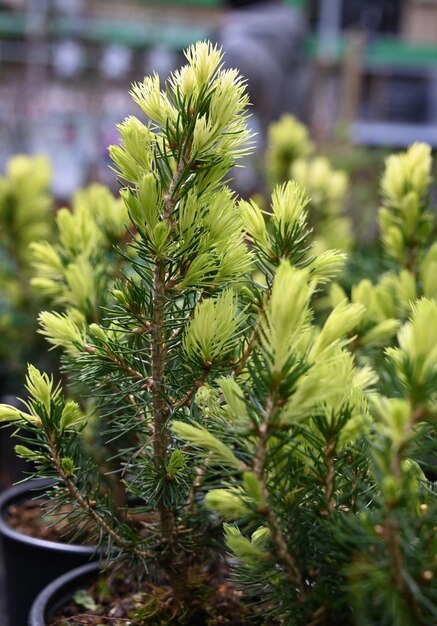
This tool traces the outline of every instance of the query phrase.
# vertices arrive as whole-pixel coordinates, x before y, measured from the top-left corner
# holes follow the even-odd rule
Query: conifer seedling
[[[222,68],[222,52],[205,41],[186,50],[187,63],[161,87],[157,74],[132,87],[132,96],[150,121],[129,117],[119,127],[123,144],[111,148],[131,226],[132,242],[122,276],[98,321],[77,323],[72,314],[41,315],[42,331],[51,343],[64,349],[64,370],[97,402],[107,427],[102,437],[119,447],[114,458],[130,504],[120,507],[105,487],[100,468],[81,446],[80,432],[91,417],[47,375],[29,365],[27,384],[29,398],[22,409],[1,405],[0,420],[14,423],[24,439],[16,452],[34,461],[38,475],[58,477],[51,494],[58,504],[68,500],[73,508],[71,520],[88,520],[95,539],[107,549],[109,566],[126,564],[150,585],[127,618],[138,624],[236,624],[429,626],[436,618],[435,488],[422,472],[423,449],[435,436],[436,348],[425,339],[423,327],[437,328],[436,303],[425,298],[413,304],[411,319],[399,330],[399,347],[387,353],[393,381],[392,398],[375,393],[376,377],[369,364],[357,366],[348,345],[366,312],[362,304],[341,299],[320,327],[315,320],[311,299],[341,270],[345,255],[333,249],[314,255],[309,242],[308,199],[298,183],[290,181],[274,188],[268,216],[255,202],[239,200],[223,181],[231,165],[250,150],[244,82],[237,71]],[[229,584],[230,568],[244,596],[221,604],[217,600]],[[25,444],[30,430],[37,443],[32,450]]]

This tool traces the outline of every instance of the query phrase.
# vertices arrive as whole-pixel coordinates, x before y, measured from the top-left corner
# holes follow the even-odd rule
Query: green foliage
[[[342,215],[344,208],[346,195],[348,188],[348,179],[345,172],[341,170],[334,170],[326,157],[319,156],[309,161],[300,158],[294,162],[290,171],[290,176],[304,187],[310,198],[309,213],[311,224],[317,225],[316,240],[316,251],[323,251],[334,246],[346,251],[352,247],[353,241],[352,228],[350,219]]]
[[[266,157],[266,171],[269,184],[272,189],[277,183],[282,183],[288,180],[292,163],[296,160],[307,156],[313,152],[314,147],[309,137],[308,129],[294,117],[289,114],[285,114],[276,122],[272,122],[268,129],[268,141]]]
[[[35,353],[30,355],[32,346],[36,352],[34,337],[35,329],[35,320],[39,302],[30,289],[29,282],[31,276],[29,245],[33,240],[51,237],[53,229],[53,204],[49,189],[51,174],[49,163],[43,156],[28,157],[23,155],[17,155],[8,162],[4,176],[0,177],[0,358],[2,374],[8,371],[20,374],[21,361],[30,358],[35,358]]]
[[[434,246],[430,244],[428,149],[414,146],[406,155],[388,161],[383,186],[386,210],[383,222],[401,234],[404,249],[414,251],[405,263],[392,239],[383,236],[394,264],[375,286],[368,279],[354,286],[350,294],[331,282],[341,271],[346,255],[335,249],[318,250],[311,245],[310,216],[320,191],[322,210],[337,218],[345,178],[332,172],[325,160],[294,164],[314,193],[311,202],[299,182],[283,181],[274,188],[268,215],[254,202],[238,201],[223,182],[229,167],[249,149],[244,83],[235,71],[221,68],[221,52],[205,41],[187,50],[187,64],[162,87],[156,74],[132,88],[133,98],[148,117],[147,124],[132,116],[119,126],[123,144],[110,148],[122,185],[121,195],[127,211],[103,192],[93,191],[102,202],[81,204],[58,219],[59,244],[34,246],[41,287],[65,310],[40,314],[41,333],[63,352],[64,371],[93,399],[95,407],[68,400],[52,378],[29,365],[27,384],[29,398],[22,409],[1,405],[0,421],[12,423],[22,439],[16,453],[35,462],[37,475],[59,476],[52,493],[55,508],[68,498],[73,502],[72,523],[89,520],[95,540],[107,546],[110,560],[132,564],[158,589],[135,612],[143,623],[168,623],[166,588],[154,585],[157,580],[169,584],[181,624],[197,623],[198,608],[211,594],[206,573],[230,552],[247,607],[255,605],[264,624],[346,626],[429,626],[437,616],[435,515],[437,511],[434,483],[427,477],[436,454],[437,304],[433,297]],[[132,507],[120,506],[104,468],[82,443],[97,406],[103,440],[112,447],[118,483]],[[307,136],[291,123],[297,146],[290,159],[310,152]],[[110,245],[122,243],[122,222],[127,223],[133,237],[116,262]],[[321,292],[333,305],[324,320],[315,314],[314,305]],[[28,449],[29,432],[34,436],[35,449]]]
[[[268,133],[268,143],[266,153],[266,175],[270,189],[291,179],[298,183],[308,195],[307,208],[309,226],[315,229],[315,251],[319,253],[334,248],[346,251],[350,250],[354,242],[352,231],[351,220],[343,215],[348,189],[348,178],[344,170],[335,170],[326,156],[311,156],[314,151],[314,146],[309,137],[308,129],[290,114],[284,114],[278,121],[271,124]]]
[[[50,166],[44,156],[30,157],[19,155],[14,157],[8,162],[5,176],[0,179],[0,218],[2,226],[1,235],[2,245],[13,251],[14,257],[23,262],[28,259],[29,252],[28,247],[32,241],[51,236],[51,227],[48,219],[52,206],[52,200],[48,191],[51,178]]]
[[[54,244],[44,240],[31,242],[30,248],[35,275],[30,282],[35,290],[47,297],[51,303],[69,311],[68,317],[84,318],[83,322],[99,321],[101,314],[98,308],[105,305],[110,297],[108,290],[121,268],[122,262],[117,257],[113,247],[124,243],[129,225],[126,211],[122,202],[114,198],[106,187],[95,184],[86,189],[78,191],[73,198],[71,210],[66,208],[60,209],[56,216],[57,240]],[[42,327],[46,329],[46,323],[56,324],[53,314],[49,322],[46,318]]]
[[[362,304],[367,310],[357,330],[353,346],[361,362],[365,362],[370,358],[374,366],[380,373],[382,388],[391,382],[386,373],[387,367],[381,355],[381,347],[396,344],[396,333],[400,325],[410,317],[413,303],[420,298],[434,299],[437,295],[434,286],[436,245],[434,241],[435,219],[431,201],[431,158],[429,146],[422,144],[414,144],[406,152],[388,157],[381,183],[381,191],[384,203],[379,215],[381,245],[386,257],[386,270],[373,282],[367,277],[352,285],[349,298],[351,302]],[[347,296],[346,292],[337,285],[333,285],[330,295],[330,304],[335,304]]]

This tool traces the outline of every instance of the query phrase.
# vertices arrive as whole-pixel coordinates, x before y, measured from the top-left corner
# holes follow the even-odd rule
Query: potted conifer
[[[162,89],[156,75],[133,87],[131,94],[150,120],[148,124],[130,116],[120,127],[123,144],[110,150],[124,186],[121,192],[133,225],[134,238],[123,278],[116,285],[101,322],[79,323],[73,314],[41,313],[41,331],[53,345],[64,348],[64,370],[96,400],[107,427],[104,437],[118,443],[116,471],[128,497],[122,507],[107,488],[99,467],[80,443],[80,434],[90,417],[82,406],[66,399],[60,385],[30,365],[28,372],[29,399],[24,409],[1,405],[0,420],[13,422],[24,437],[30,430],[38,443],[37,451],[19,447],[19,453],[34,461],[38,474],[58,478],[52,495],[58,505],[68,500],[73,507],[72,521],[88,521],[91,535],[107,549],[106,584],[99,583],[94,598],[86,592],[87,614],[70,618],[73,624],[89,618],[111,624],[281,624],[301,626],[375,624],[424,625],[436,617],[434,516],[437,502],[419,464],[435,433],[436,350],[424,337],[423,327],[437,329],[437,304],[424,298],[413,306],[411,319],[399,332],[399,347],[389,353],[395,397],[384,397],[373,391],[377,379],[369,364],[358,366],[347,346],[365,312],[363,304],[340,301],[321,325],[316,324],[311,299],[339,272],[345,256],[334,249],[315,256],[308,245],[307,198],[298,184],[290,181],[274,189],[269,217],[253,202],[238,201],[222,181],[230,166],[249,149],[244,84],[236,71],[221,68],[221,52],[205,41],[188,48],[187,62]],[[32,614],[32,625],[69,623],[69,616],[54,618],[38,602]],[[121,584],[124,599],[105,609],[108,589]],[[229,569],[236,568],[242,592],[230,580]],[[55,604],[61,589],[55,584]]]

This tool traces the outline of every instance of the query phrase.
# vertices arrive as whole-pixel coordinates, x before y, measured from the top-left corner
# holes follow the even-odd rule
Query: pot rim
[[[33,491],[37,492],[54,483],[55,481],[51,479],[37,479],[35,480],[27,480],[6,489],[0,496],[0,535],[3,535],[12,540],[25,544],[43,548],[71,553],[93,554],[97,551],[95,546],[86,546],[78,544],[58,542],[47,540],[26,535],[15,530],[8,525],[5,518],[5,509],[16,500],[27,493],[31,496]]]
[[[57,594],[63,592],[63,588],[66,587],[64,592],[66,596],[69,591],[76,587],[75,580],[85,576],[90,576],[94,573],[97,574],[100,570],[100,566],[98,562],[93,562],[73,569],[55,579],[40,591],[34,600],[31,607],[29,615],[29,626],[46,626],[45,618],[50,600],[54,599],[54,606],[56,606]]]

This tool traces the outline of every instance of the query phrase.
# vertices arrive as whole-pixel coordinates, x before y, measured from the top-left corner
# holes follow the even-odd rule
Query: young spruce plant
[[[204,41],[186,51],[187,62],[162,88],[156,75],[133,87],[133,98],[150,120],[146,125],[132,116],[119,126],[123,145],[110,148],[121,181],[133,237],[130,252],[124,254],[123,274],[97,321],[78,324],[66,313],[42,317],[42,334],[64,350],[64,368],[70,379],[87,388],[104,420],[106,440],[118,445],[115,462],[130,504],[121,506],[107,489],[98,466],[81,445],[80,433],[91,417],[46,375],[29,365],[27,384],[29,398],[22,410],[2,404],[0,419],[15,424],[25,443],[31,431],[36,447],[18,446],[18,452],[34,461],[37,475],[58,477],[51,494],[56,503],[71,502],[71,522],[88,521],[91,535],[107,550],[109,565],[126,566],[145,581],[147,591],[137,594],[121,625],[130,619],[138,625],[197,624],[324,626],[353,625],[426,626],[436,618],[435,562],[435,497],[419,466],[424,441],[431,440],[435,414],[436,350],[423,339],[420,328],[423,322],[437,327],[436,304],[423,299],[413,308],[412,319],[400,331],[398,348],[389,352],[397,397],[385,398],[367,390],[376,382],[370,366],[357,367],[347,345],[365,313],[363,304],[339,301],[320,329],[313,320],[312,297],[340,271],[345,255],[334,250],[312,254],[307,223],[308,200],[298,184],[289,181],[274,189],[268,217],[254,202],[238,201],[223,181],[231,165],[251,148],[246,123],[247,98],[239,72],[221,68],[221,52]],[[229,584],[229,570],[234,567],[242,596]],[[222,543],[221,519],[227,523]]]

